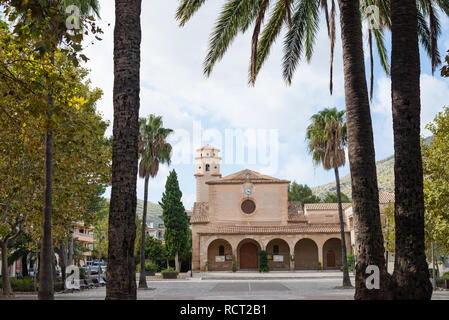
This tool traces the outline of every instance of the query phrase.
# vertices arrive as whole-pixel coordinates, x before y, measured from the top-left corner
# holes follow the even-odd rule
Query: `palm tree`
[[[142,0],[115,0],[115,7],[116,21],[114,33],[114,91],[113,95],[114,113],[112,166],[112,183],[109,218],[108,237],[108,259],[106,299],[111,300],[123,299],[128,300],[135,300],[137,296],[136,279],[134,256],[134,246],[136,235],[136,226],[135,221],[137,200],[136,189],[138,169],[138,146],[140,97],[141,27],[140,19]]]
[[[402,0],[397,0],[391,2],[392,34],[392,96],[393,124],[395,152],[395,224],[396,228],[395,265],[393,276],[394,294],[396,299],[430,299],[432,294],[432,285],[429,279],[428,267],[425,254],[423,175],[420,140],[420,63],[418,37],[417,8],[413,3]]]
[[[364,61],[360,0],[339,0],[341,35],[342,40],[347,114],[348,145],[352,184],[352,195],[355,220],[359,229],[356,235],[358,245],[356,273],[356,299],[377,299],[389,297],[389,275],[385,267],[384,250],[379,207],[379,200],[372,126]],[[204,65],[204,73],[209,76],[214,64],[221,59],[232,41],[239,31],[244,33],[255,20],[253,42],[257,41],[257,45],[252,47],[252,60],[250,70],[250,83],[254,83],[255,78],[267,57],[271,47],[287,20],[288,28],[284,43],[283,75],[289,84],[303,53],[308,60],[312,56],[315,37],[318,31],[319,11],[323,1],[309,0],[277,0],[259,41],[257,35],[267,10],[262,4],[267,1],[247,0],[228,0],[224,6],[211,37],[208,53]],[[197,1],[183,0],[178,8],[176,17],[183,26],[205,2],[205,0]],[[367,276],[365,270],[370,265],[379,265],[381,289],[368,290],[365,285]]]
[[[347,261],[347,254],[344,225],[340,186],[339,170],[338,168],[345,165],[345,147],[347,143],[347,130],[345,122],[345,111],[339,111],[335,108],[326,108],[311,117],[312,124],[306,129],[306,139],[308,142],[308,149],[312,156],[315,165],[321,164],[325,170],[334,170],[336,181],[338,208],[340,224],[340,231],[342,252],[343,274],[343,287],[351,287]]]
[[[142,117],[139,122],[140,133],[139,138],[139,151],[140,157],[139,172],[139,176],[145,179],[144,196],[144,204],[142,220],[142,224],[140,256],[140,271],[139,288],[147,288],[147,285],[145,271],[145,243],[148,194],[149,177],[154,178],[158,173],[160,164],[170,164],[171,160],[171,156],[172,146],[166,142],[167,137],[173,132],[173,130],[164,128],[163,125],[162,117],[151,114],[148,119]]]

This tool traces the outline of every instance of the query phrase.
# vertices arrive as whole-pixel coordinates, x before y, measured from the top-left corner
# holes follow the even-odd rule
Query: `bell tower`
[[[197,173],[195,174],[196,180],[196,202],[209,202],[209,187],[206,182],[214,180],[221,178],[220,167],[221,157],[217,157],[220,150],[210,145],[207,145],[197,150],[199,156],[195,158],[196,163],[196,167]]]

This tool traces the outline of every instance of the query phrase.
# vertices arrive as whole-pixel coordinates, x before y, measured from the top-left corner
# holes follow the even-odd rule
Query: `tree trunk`
[[[24,277],[28,277],[29,275],[28,271],[28,267],[27,263],[29,262],[27,261],[28,253],[30,252],[26,251],[25,252],[21,259],[22,263],[21,264],[21,268],[22,276]]]
[[[144,198],[144,205],[142,217],[141,243],[140,252],[140,271],[139,288],[148,288],[146,279],[145,260],[145,249],[146,227],[147,211],[148,191],[149,177],[147,176],[145,177]]]
[[[52,167],[53,145],[53,131],[50,126],[51,113],[47,113],[47,126],[45,138],[45,174],[44,197],[44,211],[43,213],[41,235],[42,233],[39,269],[39,285],[38,300],[54,300],[54,295],[53,276],[54,270],[53,266],[52,223]],[[49,94],[48,101],[49,105],[53,106],[54,102],[53,97]]]
[[[344,229],[343,212],[341,199],[340,182],[338,166],[334,168],[336,180],[337,195],[338,203],[338,209],[340,225],[341,246],[342,250],[343,275],[343,287],[352,287],[350,279],[349,274],[347,259],[347,253],[345,233]]]
[[[1,245],[2,261],[2,269],[3,295],[6,296],[12,296],[13,292],[11,286],[9,277],[8,262],[8,243],[7,241],[3,241],[0,243]]]
[[[341,29],[345,83],[345,96],[347,112],[348,147],[351,176],[353,207],[356,230],[356,251],[357,255],[355,288],[356,287],[355,299],[389,299],[389,291],[390,277],[385,268],[384,248],[380,217],[378,188],[376,172],[374,144],[366,78],[362,37],[362,30],[359,0],[339,0]],[[379,266],[380,276],[380,289],[369,290],[366,286],[366,280],[368,276],[365,269],[370,265]]]
[[[66,275],[67,259],[67,245],[63,244],[61,244],[60,247],[60,260],[61,274],[61,278],[65,288]]]
[[[68,265],[72,265],[73,257],[73,245],[74,243],[73,232],[71,232],[71,238],[68,243],[68,252],[67,263]]]
[[[136,189],[138,169],[138,148],[140,95],[140,56],[141,28],[140,17],[142,0],[115,0],[116,23],[114,33],[114,91],[113,95],[114,113],[112,166],[112,185],[109,218],[109,231],[107,280],[106,300],[113,300],[123,299],[132,300],[137,299],[136,276],[136,268],[134,258],[134,246],[136,235],[136,226],[135,221],[137,200]]]
[[[180,253],[176,252],[175,259],[175,268],[179,273],[180,269],[179,258],[179,254]]]
[[[394,297],[398,299],[431,299],[432,289],[425,253],[424,232],[424,214],[423,173],[420,142],[420,113],[421,109],[420,96],[420,66],[417,24],[417,7],[414,1],[395,0],[391,2],[392,38],[392,60],[391,64],[393,124],[394,138],[395,162],[394,168],[395,174],[395,220],[396,232],[395,255],[395,269],[393,275]]]

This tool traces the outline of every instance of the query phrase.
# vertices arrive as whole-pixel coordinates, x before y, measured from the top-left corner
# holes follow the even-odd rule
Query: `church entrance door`
[[[258,250],[257,246],[253,243],[248,243],[242,244],[240,251],[240,269],[257,269],[258,267]]]
[[[336,267],[335,260],[335,255],[333,251],[331,250],[329,250],[327,254],[327,267],[330,268],[334,268]]]

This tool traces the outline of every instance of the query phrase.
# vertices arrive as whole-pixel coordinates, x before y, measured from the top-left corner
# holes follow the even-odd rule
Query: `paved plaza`
[[[342,281],[340,272],[271,272],[267,274],[238,272],[234,273],[206,273],[194,274],[193,278],[188,277],[184,279],[172,280],[148,280],[149,290],[138,290],[138,300],[145,300],[353,300],[354,294],[354,289],[341,289]],[[104,300],[106,292],[106,288],[96,288],[73,293],[59,293],[55,295],[55,300]],[[433,300],[449,300],[449,291],[434,291]],[[36,295],[18,295],[14,299],[23,300],[36,300]],[[354,277],[350,278],[354,285]]]

